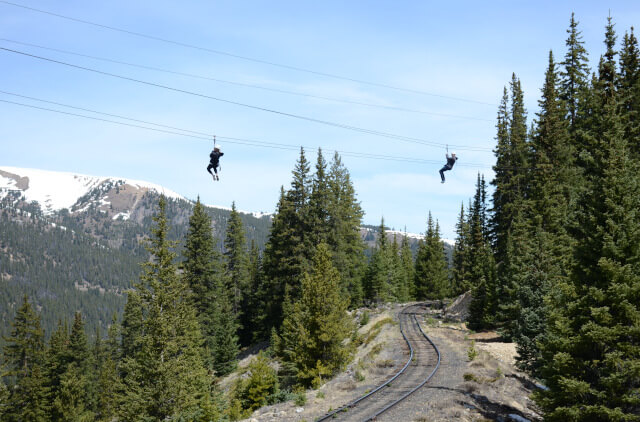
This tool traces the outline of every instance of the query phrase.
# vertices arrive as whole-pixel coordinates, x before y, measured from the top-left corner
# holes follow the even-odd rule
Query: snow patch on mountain
[[[64,208],[70,209],[82,197],[105,182],[111,181],[121,185],[126,183],[139,189],[147,189],[152,190],[174,199],[185,199],[184,197],[159,185],[142,181],[112,177],[101,177],[62,172],[4,166],[0,166],[0,199],[7,195],[9,191],[15,190],[21,191],[27,201],[35,201],[39,203],[44,213],[49,214]],[[102,198],[101,205],[109,205]]]
[[[400,231],[388,230],[387,233],[392,236],[395,234],[399,239],[406,235],[408,238],[413,239],[420,240],[424,240],[425,236],[424,234],[412,233]],[[455,244],[455,240],[447,239],[442,238],[441,241],[446,244],[453,247]]]
[[[260,212],[255,212],[239,210],[235,210],[239,213],[243,214],[252,215],[253,217],[260,218],[267,216],[272,216],[273,214],[274,213]],[[230,211],[233,209],[230,207],[228,207],[216,205],[205,205],[206,207],[219,209],[224,210]]]

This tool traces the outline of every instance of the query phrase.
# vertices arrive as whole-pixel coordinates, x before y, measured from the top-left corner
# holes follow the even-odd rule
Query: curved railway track
[[[399,313],[399,323],[401,332],[409,350],[409,358],[401,370],[383,384],[379,386],[367,394],[319,418],[315,422],[321,422],[329,420],[361,422],[374,420],[379,416],[401,402],[428,382],[436,372],[440,364],[440,352],[434,343],[429,339],[420,326],[416,317],[419,313],[420,308],[424,308],[425,304],[409,305]]]

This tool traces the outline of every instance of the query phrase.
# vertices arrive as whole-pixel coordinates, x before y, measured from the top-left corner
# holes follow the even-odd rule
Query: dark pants
[[[217,169],[218,165],[216,164],[211,163],[207,166],[207,170],[210,174],[214,175],[213,174],[211,171],[212,168],[217,176]]]
[[[441,176],[441,180],[444,181],[445,181],[444,171],[448,171],[452,169],[452,167],[451,167],[447,164],[446,166],[445,164],[443,168],[439,170],[439,172]]]

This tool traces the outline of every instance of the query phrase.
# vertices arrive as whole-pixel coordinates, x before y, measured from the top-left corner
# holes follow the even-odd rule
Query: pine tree
[[[469,283],[470,277],[469,272],[469,256],[468,252],[469,246],[469,225],[465,217],[464,205],[462,202],[459,218],[456,227],[456,241],[453,249],[452,264],[452,294],[456,296],[468,291],[471,287]]]
[[[121,354],[119,343],[120,326],[117,321],[117,317],[115,314],[109,327],[107,338],[102,347],[97,374],[97,397],[96,420],[105,422],[113,420],[117,413],[117,407],[119,398],[119,394],[122,389],[121,380],[119,374],[118,365]]]
[[[566,105],[571,126],[575,125],[581,105],[581,96],[588,86],[589,67],[588,66],[588,55],[582,40],[581,32],[577,29],[579,22],[575,20],[574,12],[571,14],[570,26],[567,32],[569,36],[566,41],[567,51],[565,55],[565,59],[562,63],[564,69],[561,74],[562,78],[560,88],[560,97]]]
[[[402,262],[400,256],[400,250],[396,233],[394,233],[392,242],[389,248],[389,260],[391,267],[391,295],[394,301],[401,302],[400,297],[406,296],[406,292],[404,286]]]
[[[395,274],[391,260],[390,248],[384,224],[384,218],[382,218],[377,241],[376,248],[373,252],[365,276],[363,283],[365,298],[368,301],[375,303],[390,301],[393,297],[392,287]]]
[[[360,234],[360,228],[364,213],[356,197],[355,190],[348,171],[343,164],[337,151],[333,158],[327,179],[330,191],[327,243],[332,247],[333,264],[340,273],[343,292],[351,298],[351,306],[355,307],[362,303],[363,295],[362,280],[366,266],[364,252],[365,246]]]
[[[247,368],[248,377],[239,379],[234,387],[234,391],[233,396],[239,401],[240,407],[244,410],[242,417],[249,417],[252,412],[257,409],[266,405],[269,397],[278,393],[279,389],[279,384],[276,370],[271,367],[267,357],[261,350],[256,358],[251,361]]]
[[[478,174],[476,189],[473,202],[470,207],[468,221],[469,231],[468,254],[468,281],[472,291],[472,298],[469,311],[469,326],[473,329],[487,328],[494,324],[497,311],[500,306],[500,300],[504,299],[501,294],[501,286],[497,283],[495,263],[491,249],[486,228],[484,223],[487,219],[485,214],[486,210],[486,186],[483,175]],[[508,243],[508,231],[504,236]],[[506,259],[506,248],[503,263]]]
[[[313,179],[311,183],[311,187],[306,218],[308,243],[311,248],[315,248],[316,245],[327,242],[329,233],[329,228],[331,193],[330,187],[328,182],[327,165],[320,148],[319,149]]]
[[[231,293],[224,263],[221,254],[216,250],[211,225],[211,220],[198,198],[189,221],[189,227],[185,243],[183,268],[185,280],[193,293],[192,297],[195,305],[198,320],[204,340],[204,362],[207,368],[215,370],[217,374],[223,375],[233,370],[239,348],[237,338],[238,323],[232,308]]]
[[[58,415],[62,421],[94,421],[95,415],[92,410],[95,398],[95,392],[91,377],[92,360],[81,314],[76,311],[67,349],[68,357],[65,370],[60,376],[60,384],[53,401],[53,411]]]
[[[143,332],[143,310],[140,295],[134,290],[127,291],[127,301],[124,309],[122,327],[121,331],[122,353],[122,358],[133,358],[141,351],[141,343]]]
[[[166,213],[166,201],[163,195],[159,202],[159,212],[153,219],[155,223],[148,247],[152,260],[143,264],[143,272],[136,287],[136,294],[140,294],[143,319],[141,350],[133,357],[125,360],[124,398],[119,410],[123,419],[149,419],[162,420],[166,418],[204,420],[212,418],[216,411],[211,400],[211,382],[204,365],[200,348],[203,341],[198,324],[196,310],[186,282],[178,273],[178,267],[175,263],[176,254],[171,249],[174,244],[167,239],[169,229]]]
[[[524,106],[524,97],[519,80],[514,73],[510,86],[511,94],[510,109],[507,110],[506,90],[499,110],[498,119],[498,145],[495,151],[496,157],[496,164],[494,168],[496,175],[492,183],[495,187],[493,198],[493,212],[491,224],[495,248],[495,258],[499,265],[503,260],[506,253],[506,242],[511,223],[517,214],[522,211],[523,201],[527,194],[529,175],[529,153],[527,139],[526,112]]]
[[[62,378],[66,371],[68,366],[71,361],[71,355],[69,351],[69,334],[67,324],[59,321],[56,329],[51,336],[46,354],[46,375],[48,379],[49,397],[49,406],[51,410],[51,420],[62,420],[62,414],[59,413],[57,408],[53,406],[53,402],[56,398],[61,390],[62,386]]]
[[[40,317],[33,309],[26,296],[17,312],[13,322],[10,336],[4,338],[4,363],[7,369],[3,376],[9,376],[13,381],[2,420],[15,421],[43,422],[47,420],[48,410],[47,396],[48,392],[46,375],[44,371],[45,356],[44,333],[41,327]]]
[[[415,275],[415,267],[413,255],[409,244],[408,237],[405,230],[400,250],[400,270],[401,283],[397,299],[401,302],[407,302],[414,297],[415,287],[414,283]]]
[[[595,117],[601,121],[595,128],[598,150],[594,152],[594,172],[590,191],[580,197],[576,213],[577,223],[572,232],[577,241],[574,250],[575,262],[569,281],[556,286],[551,295],[552,310],[549,316],[547,334],[541,348],[544,363],[540,372],[550,390],[538,393],[537,399],[546,412],[545,418],[552,420],[638,420],[640,405],[637,394],[640,363],[640,283],[638,257],[640,246],[640,231],[638,213],[640,206],[640,185],[638,164],[630,158],[630,148],[624,137],[624,129],[619,114],[619,100],[616,96],[613,55],[613,27],[609,19],[605,41],[607,48],[606,60],[601,61],[599,83],[595,87],[597,96],[600,100],[602,113]]]
[[[416,297],[418,300],[431,299],[443,299],[448,293],[449,288],[448,275],[448,270],[444,247],[440,238],[438,224],[434,222],[430,211],[428,215],[426,236],[424,242],[421,242],[418,251],[415,262],[415,275]]]
[[[618,81],[618,89],[620,101],[620,113],[624,130],[624,136],[629,145],[632,159],[636,160],[640,159],[640,52],[638,46],[638,41],[635,35],[632,27],[630,33],[626,33],[623,39],[623,45],[620,54],[620,61]]]
[[[265,287],[263,282],[264,278],[262,272],[262,256],[254,240],[252,239],[249,256],[249,274],[250,286],[247,299],[248,303],[247,307],[244,311],[245,320],[250,322],[249,326],[251,335],[250,343],[254,343],[260,340],[264,333],[265,322],[264,320],[266,316],[264,312],[265,305],[263,301]]]
[[[309,164],[301,147],[300,157],[293,172],[293,178],[290,191],[286,191],[281,187],[280,198],[273,219],[269,239],[265,247],[263,265],[265,280],[264,296],[262,300],[265,304],[265,324],[263,336],[268,336],[272,328],[279,327],[282,321],[282,308],[285,295],[296,299],[299,295],[299,285],[301,276],[307,268],[310,254],[309,245],[309,240],[306,235],[306,221],[308,209],[309,188]]]
[[[506,263],[499,277],[501,289],[500,296],[507,299],[500,304],[500,313],[505,332],[518,343],[520,367],[534,373],[541,363],[537,344],[544,334],[546,309],[543,298],[549,293],[551,287],[566,278],[569,270],[572,241],[567,231],[569,220],[569,206],[574,200],[576,179],[574,154],[569,139],[568,123],[564,106],[558,95],[558,80],[551,51],[548,66],[533,135],[530,143],[532,151],[531,162],[534,170],[531,175],[529,201],[531,209],[527,214],[517,217],[510,234]]]
[[[286,364],[294,368],[299,383],[318,387],[324,379],[333,375],[345,366],[351,354],[350,347],[344,343],[353,334],[354,324],[347,312],[348,299],[341,295],[338,271],[332,266],[329,248],[326,244],[319,244],[317,249],[311,274],[306,273],[303,278],[300,298],[292,304],[285,317],[280,336],[275,336],[274,341],[276,351]]]
[[[247,345],[250,343],[252,335],[251,322],[245,315],[243,310],[249,305],[250,285],[250,275],[249,258],[247,253],[245,233],[243,224],[234,202],[232,208],[227,229],[225,244],[225,254],[227,270],[227,275],[226,279],[228,284],[227,289],[232,297],[232,310],[236,320],[240,323],[239,332],[242,344]]]
[[[9,404],[10,394],[8,389],[4,381],[0,378],[0,414],[0,420],[9,420],[9,413],[8,415],[9,408]],[[4,374],[4,369],[0,365],[0,377]]]

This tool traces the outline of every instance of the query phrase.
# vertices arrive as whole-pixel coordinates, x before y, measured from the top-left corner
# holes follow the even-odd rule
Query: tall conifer
[[[360,234],[360,228],[364,213],[357,198],[349,173],[337,152],[335,152],[327,178],[330,191],[328,230],[328,243],[332,249],[333,261],[334,265],[341,275],[341,288],[351,299],[351,306],[359,306],[363,298],[362,278],[366,267],[364,252],[365,246]]]
[[[449,293],[448,270],[444,247],[439,234],[439,226],[436,221],[435,224],[430,211],[428,215],[426,236],[424,242],[421,242],[418,251],[415,262],[415,273],[416,299],[420,300],[427,299],[442,299]]]
[[[571,14],[570,25],[567,31],[569,35],[566,41],[567,50],[564,61],[562,63],[564,69],[561,74],[562,78],[560,88],[560,97],[566,104],[570,124],[573,127],[576,122],[580,108],[581,96],[588,87],[589,68],[588,65],[588,54],[584,46],[581,33],[578,29],[579,22],[575,18],[574,13]]]
[[[353,319],[347,313],[348,299],[341,294],[338,271],[332,266],[329,248],[326,244],[321,244],[317,247],[311,274],[305,273],[302,282],[301,297],[294,302],[284,320],[280,336],[275,336],[275,348],[286,364],[292,366],[299,382],[304,385],[319,386],[323,380],[333,375],[345,366],[351,354],[350,347],[344,343],[352,334],[354,329]]]
[[[228,284],[227,288],[232,299],[232,309],[236,320],[240,323],[239,332],[241,340],[244,345],[248,345],[251,340],[251,327],[252,321],[247,318],[244,310],[249,306],[250,294],[250,275],[249,258],[246,245],[246,241],[244,227],[240,216],[236,209],[234,201],[232,208],[227,229],[225,244],[225,254],[227,270],[227,275],[226,279]]]
[[[191,419],[206,420],[214,417],[215,411],[211,398],[211,382],[204,365],[200,348],[203,341],[198,324],[196,311],[186,281],[179,274],[175,261],[176,255],[171,249],[174,245],[167,238],[169,228],[166,213],[166,201],[163,195],[159,202],[159,212],[153,219],[155,223],[148,248],[153,260],[143,264],[144,270],[136,287],[136,294],[140,295],[144,318],[141,349],[133,358],[126,360],[125,395],[120,411],[123,419]]]
[[[544,364],[540,372],[550,390],[538,393],[538,400],[546,412],[545,417],[550,420],[637,420],[640,409],[637,391],[640,374],[640,285],[638,253],[640,249],[640,231],[638,213],[640,206],[640,185],[638,164],[630,158],[629,146],[624,137],[624,129],[619,114],[619,103],[615,88],[615,78],[610,71],[614,67],[612,42],[614,38],[613,27],[609,19],[605,40],[607,53],[601,63],[598,83],[595,87],[601,106],[602,113],[595,117],[601,122],[595,127],[598,148],[593,155],[594,160],[591,190],[580,197],[576,213],[577,223],[572,232],[576,240],[574,254],[576,262],[572,269],[570,280],[557,286],[550,297],[553,308],[549,315],[547,334],[541,348]]]
[[[299,285],[301,276],[307,268],[310,251],[309,247],[309,240],[306,234],[306,218],[308,210],[309,190],[309,164],[301,147],[299,159],[295,166],[290,190],[286,191],[282,187],[276,211],[273,218],[269,239],[265,247],[263,264],[264,280],[264,301],[266,313],[264,331],[267,336],[272,328],[279,327],[283,319],[282,310],[285,295],[296,299],[299,294]]]
[[[6,344],[4,348],[4,363],[8,369],[2,376],[10,376],[13,381],[7,398],[6,409],[3,409],[3,420],[16,421],[43,422],[47,420],[48,410],[47,396],[48,392],[46,375],[44,370],[45,356],[44,333],[41,327],[40,316],[34,311],[26,296],[17,312],[12,324],[11,334],[4,338]]]
[[[222,257],[215,246],[215,240],[212,233],[211,220],[198,198],[189,221],[189,228],[185,243],[183,268],[185,279],[193,293],[192,297],[196,308],[197,316],[204,340],[204,347],[205,363],[208,368],[214,370],[219,375],[224,375],[235,367],[235,362],[238,351],[237,332],[238,326],[237,319],[232,311],[231,293],[229,289],[228,277]]]
[[[385,302],[393,299],[393,291],[392,291],[394,276],[393,268],[391,260],[390,248],[386,230],[384,224],[384,219],[382,217],[376,244],[377,243],[370,260],[365,276],[363,284],[365,296],[366,300],[375,303]]]

